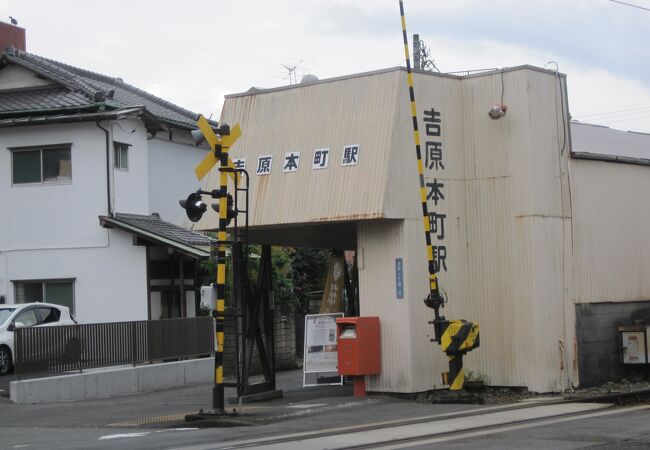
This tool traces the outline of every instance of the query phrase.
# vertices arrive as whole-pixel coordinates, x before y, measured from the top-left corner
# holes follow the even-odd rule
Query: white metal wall
[[[628,164],[572,159],[570,163],[572,200],[574,213],[573,232],[573,246],[575,257],[575,299],[576,303],[639,301],[650,301],[650,210],[647,196],[650,191],[650,167]]]
[[[426,141],[423,111],[432,107],[441,112],[444,171],[432,169],[425,172],[425,182],[443,182],[445,198],[436,205],[429,199],[429,211],[446,215],[444,242],[434,239],[434,245],[446,245],[448,270],[440,272],[441,285],[450,298],[443,312],[448,318],[475,320],[481,324],[481,347],[465,357],[466,368],[495,385],[517,385],[540,391],[558,390],[569,375],[559,370],[562,355],[570,365],[573,358],[573,323],[570,292],[571,257],[570,214],[566,168],[569,143],[564,143],[558,78],[551,73],[525,69],[460,80],[416,74],[415,83],[421,141]],[[384,319],[383,329],[398,334],[401,345],[389,344],[384,347],[383,356],[389,360],[400,357],[406,344],[413,355],[410,392],[439,387],[440,372],[446,369],[446,356],[426,338],[433,333],[428,321],[434,315],[421,304],[427,292],[424,241],[417,192],[417,178],[405,80],[400,102],[396,119],[394,148],[397,155],[409,155],[411,168],[403,164],[400,157],[394,158],[389,177],[400,190],[387,192],[386,215],[411,217],[402,230],[403,246],[399,255],[403,257],[410,323],[408,328],[394,322],[395,299],[389,296],[384,303],[373,302],[373,310]],[[386,372],[372,388],[389,391],[403,385],[398,367],[385,366]],[[503,98],[509,113],[502,119],[494,122],[487,117],[487,107],[500,103],[502,75],[504,88]],[[394,290],[394,258],[378,258],[373,260],[384,271],[392,268],[392,276],[388,280]],[[371,242],[361,236],[371,230],[360,228],[359,242]],[[368,284],[360,287],[363,303]],[[564,343],[565,353],[560,352],[560,340]]]

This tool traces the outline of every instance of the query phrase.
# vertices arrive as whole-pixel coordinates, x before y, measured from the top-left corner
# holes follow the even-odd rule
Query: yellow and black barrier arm
[[[479,346],[479,325],[461,320],[449,321],[439,314],[439,309],[443,306],[445,301],[440,293],[433,257],[433,250],[430,231],[430,222],[427,203],[425,182],[417,118],[417,111],[409,52],[403,1],[399,0],[403,39],[404,51],[407,69],[407,77],[414,137],[416,152],[420,194],[427,251],[429,278],[429,294],[424,301],[426,305],[434,310],[434,320],[428,323],[433,324],[435,341],[439,343],[449,358],[449,372],[443,375],[443,380],[446,376],[445,384],[449,384],[451,390],[461,390],[464,383],[464,373],[462,367],[462,358],[465,353]]]

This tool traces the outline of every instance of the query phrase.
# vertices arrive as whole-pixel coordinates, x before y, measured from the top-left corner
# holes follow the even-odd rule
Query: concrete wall
[[[185,361],[90,371],[84,373],[14,381],[10,383],[10,399],[16,404],[88,400],[106,398],[185,386],[210,382],[213,378],[214,358],[205,358]]]
[[[584,303],[576,305],[576,336],[579,356],[578,360],[581,385],[586,386],[597,384],[609,381],[618,381],[624,378],[633,380],[650,375],[650,366],[621,365],[620,360],[620,345],[618,327],[634,325],[637,320],[644,320],[646,324],[650,324],[650,301],[644,302],[632,302]]]

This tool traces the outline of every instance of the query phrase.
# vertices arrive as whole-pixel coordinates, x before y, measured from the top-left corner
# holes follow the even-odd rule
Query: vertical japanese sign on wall
[[[444,162],[444,152],[442,140],[442,118],[441,113],[432,107],[424,111],[423,121],[425,125],[425,168],[432,181],[425,183],[428,190],[427,197],[433,254],[434,270],[437,274],[442,270],[447,271],[447,247],[445,237],[445,222],[447,215],[440,212],[444,210],[445,194],[445,185],[441,180],[444,176],[445,167]]]
[[[404,295],[404,288],[403,265],[403,258],[396,258],[395,262],[396,264],[396,295],[398,299],[403,299]]]

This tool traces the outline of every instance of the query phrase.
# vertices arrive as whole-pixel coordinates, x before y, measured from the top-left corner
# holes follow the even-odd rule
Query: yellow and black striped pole
[[[227,147],[221,147],[221,149],[215,149],[220,162],[219,172],[220,184],[218,201],[219,207],[219,222],[217,240],[218,247],[217,256],[217,268],[216,287],[217,291],[216,308],[214,313],[216,321],[216,329],[217,347],[215,350],[215,385],[213,391],[213,408],[220,412],[224,412],[224,405],[225,401],[224,397],[223,374],[223,352],[224,338],[226,275],[226,248],[227,234],[226,229],[228,221],[227,217],[228,159],[228,151]]]
[[[427,199],[421,150],[417,118],[417,111],[413,83],[413,76],[410,61],[404,9],[402,0],[399,0],[404,48],[407,70],[407,76],[414,136],[417,160],[417,166],[419,178],[420,194],[427,251],[430,293],[426,301],[427,305],[434,308],[436,320],[440,319],[439,312],[439,307],[443,304],[443,300],[440,294],[437,279],[433,257],[433,250],[430,231],[430,222],[427,203]],[[436,331],[436,340],[439,340],[439,336]]]

